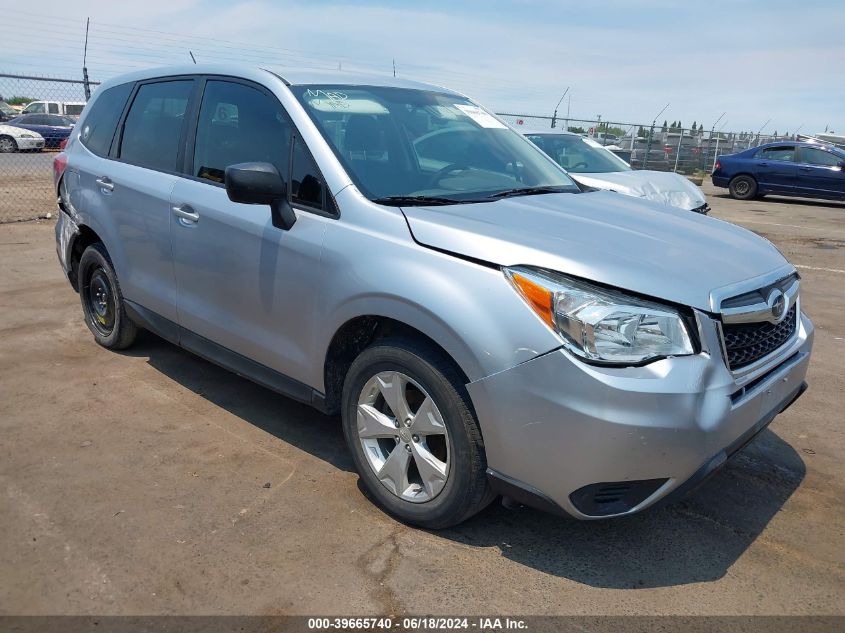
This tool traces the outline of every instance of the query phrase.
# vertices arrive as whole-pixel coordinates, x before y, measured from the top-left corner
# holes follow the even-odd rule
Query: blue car
[[[27,114],[16,117],[10,120],[7,124],[16,127],[36,132],[42,136],[45,140],[45,148],[51,148],[58,149],[63,139],[68,138],[75,123],[74,121],[64,116],[47,114]]]
[[[714,186],[727,188],[734,199],[747,200],[767,194],[821,198],[836,200],[845,200],[845,151],[832,146],[815,143],[791,142],[778,142],[759,146],[735,154],[720,156],[717,161],[712,176]]]

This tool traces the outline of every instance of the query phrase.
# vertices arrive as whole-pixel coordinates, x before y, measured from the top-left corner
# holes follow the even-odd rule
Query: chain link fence
[[[739,132],[728,132],[700,127],[686,128],[675,123],[660,125],[606,121],[599,119],[575,119],[558,117],[553,121],[553,117],[506,113],[497,113],[501,118],[517,129],[534,131],[563,130],[590,137],[613,151],[636,169],[646,169],[675,172],[686,175],[705,175],[710,173],[718,156],[739,152],[749,148],[780,140],[792,140],[791,136],[786,135]]]
[[[607,147],[626,161],[635,169],[653,169],[659,171],[672,171],[689,176],[710,174],[718,157],[724,154],[732,154],[763,144],[793,138],[786,134],[765,134],[746,132],[728,132],[704,129],[704,125],[687,128],[674,124],[657,125],[637,123],[625,123],[595,119],[569,119],[558,117],[553,122],[551,117],[522,114],[498,113],[502,119],[517,129],[532,131],[564,130],[589,137]]]
[[[55,210],[55,197],[52,186],[52,160],[63,140],[68,136],[86,101],[86,93],[95,87],[97,82],[89,82],[88,88],[82,80],[0,73],[0,223],[43,217]]]

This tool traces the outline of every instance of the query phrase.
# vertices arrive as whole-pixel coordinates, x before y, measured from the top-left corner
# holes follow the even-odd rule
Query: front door
[[[262,88],[242,81],[209,79],[205,84],[198,118],[192,159],[188,161],[191,177],[178,180],[171,195],[171,238],[178,292],[179,324],[191,335],[196,335],[293,378],[304,382],[310,364],[315,295],[313,281],[319,273],[321,244],[332,218],[298,208],[296,224],[288,232],[272,226],[269,206],[231,203],[223,185],[225,169],[230,164],[257,161],[273,163],[296,195],[296,188],[290,179],[292,124],[278,100]],[[295,153],[293,163],[302,162]]]
[[[840,156],[829,150],[818,148],[801,147],[799,151],[800,161],[799,175],[797,183],[797,193],[810,196],[817,196],[841,198],[845,196],[845,170],[842,165],[845,161],[845,157]]]

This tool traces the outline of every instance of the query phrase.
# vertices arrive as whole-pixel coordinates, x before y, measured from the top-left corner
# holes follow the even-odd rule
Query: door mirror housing
[[[271,209],[271,218],[274,226],[283,230],[288,230],[296,223],[296,216],[288,201],[286,183],[274,165],[264,162],[250,162],[231,165],[225,169],[224,181],[227,194],[230,200],[237,203],[250,204],[269,205]]]

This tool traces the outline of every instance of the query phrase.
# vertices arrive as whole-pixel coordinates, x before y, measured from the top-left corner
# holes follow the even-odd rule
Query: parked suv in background
[[[745,201],[766,194],[845,200],[845,150],[824,144],[792,142],[777,142],[752,148],[735,154],[720,156],[716,162],[712,177],[714,186],[728,188],[731,196]]]
[[[81,299],[86,324],[99,344],[116,350],[132,345],[138,326],[281,393],[342,417],[343,432],[364,486],[379,506],[407,523],[433,528],[455,525],[481,509],[497,494],[585,520],[629,514],[678,495],[718,467],[803,392],[814,327],[800,309],[798,274],[770,242],[734,225],[609,192],[582,193],[565,172],[526,139],[464,96],[447,89],[386,77],[290,70],[283,78],[262,69],[199,65],[127,74],[101,85],[54,165],[61,210],[56,230],[58,258]]]

